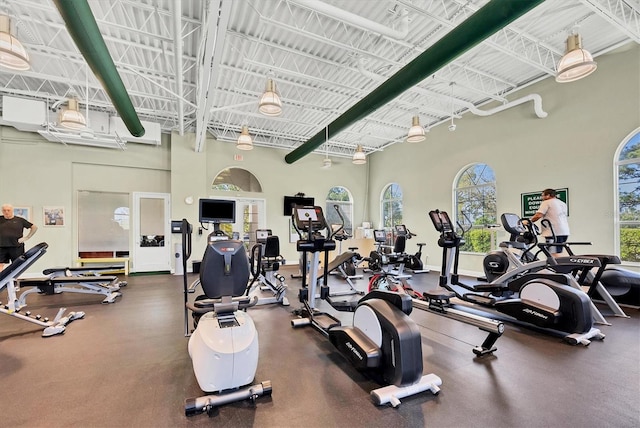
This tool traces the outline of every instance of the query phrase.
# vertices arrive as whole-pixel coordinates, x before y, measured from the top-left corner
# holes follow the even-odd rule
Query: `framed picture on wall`
[[[64,207],[56,206],[44,206],[43,209],[43,216],[44,226],[53,226],[57,227],[64,226]]]
[[[14,216],[21,217],[31,222],[31,207],[19,206],[14,206]]]

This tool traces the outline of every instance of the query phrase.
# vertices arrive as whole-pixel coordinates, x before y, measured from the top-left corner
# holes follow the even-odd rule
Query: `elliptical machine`
[[[327,337],[340,353],[344,356],[359,370],[371,372],[381,377],[388,386],[371,391],[372,399],[376,405],[390,404],[394,407],[399,406],[401,398],[429,390],[434,394],[438,393],[442,380],[434,374],[422,375],[423,366],[421,336],[418,327],[409,316],[412,309],[410,296],[384,291],[370,292],[359,301],[354,313],[352,326],[342,326],[337,318],[327,313],[318,311],[315,307],[317,273],[314,268],[311,273],[310,290],[305,284],[306,272],[303,272],[303,282],[299,297],[303,307],[295,312],[299,317],[291,321],[293,328],[310,325]],[[307,252],[312,254],[312,266],[317,266],[320,252],[324,252],[326,262],[327,253],[335,248],[335,241],[324,236],[331,236],[321,207],[294,206],[293,221],[301,237],[296,246],[303,255],[303,267],[306,267]],[[324,300],[329,294],[329,287],[322,284],[320,295]]]
[[[271,382],[266,380],[258,384],[249,385],[254,379],[259,357],[258,336],[254,323],[245,310],[257,303],[257,297],[244,296],[249,276],[249,265],[243,242],[238,240],[209,240],[201,263],[199,279],[204,295],[197,297],[193,303],[188,301],[185,278],[185,306],[193,313],[196,327],[189,340],[188,349],[193,364],[194,374],[201,389],[209,395],[185,400],[185,415],[190,416],[207,411],[210,417],[218,406],[247,399],[253,402],[260,396],[270,396],[272,391]],[[191,254],[190,225],[183,219],[183,254]],[[185,316],[185,328],[188,334],[187,318]],[[188,242],[187,249],[184,242]]]
[[[588,345],[591,339],[602,339],[606,336],[592,326],[591,300],[580,288],[574,288],[568,284],[574,279],[567,275],[542,271],[524,272],[510,277],[508,273],[489,283],[467,284],[460,281],[458,273],[459,251],[464,242],[463,235],[457,234],[447,213],[439,210],[433,210],[428,213],[435,228],[441,234],[437,244],[443,248],[442,267],[439,285],[454,293],[450,297],[456,297],[464,301],[492,309],[522,323],[541,328],[562,336],[568,343]]]

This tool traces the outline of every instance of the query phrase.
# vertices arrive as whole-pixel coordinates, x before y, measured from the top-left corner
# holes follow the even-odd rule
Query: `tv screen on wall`
[[[283,211],[283,215],[287,216],[291,216],[293,206],[295,205],[314,206],[314,198],[312,197],[288,196],[284,196]]]
[[[202,223],[235,223],[235,201],[231,200],[205,199],[199,199],[199,221]]]

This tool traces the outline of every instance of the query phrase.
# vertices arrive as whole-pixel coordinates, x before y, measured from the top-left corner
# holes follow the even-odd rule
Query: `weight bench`
[[[40,243],[27,251],[0,272],[0,291],[7,287],[7,305],[0,304],[0,312],[9,316],[15,317],[38,325],[44,327],[42,335],[44,337],[60,334],[64,332],[68,323],[77,319],[84,318],[85,312],[71,312],[64,317],[65,308],[60,308],[57,313],[53,321],[51,321],[47,318],[42,318],[39,314],[32,317],[30,312],[20,313],[25,306],[24,302],[20,303],[16,295],[16,279],[20,275],[45,253],[49,245],[45,243]]]
[[[119,281],[116,276],[108,276],[96,275],[100,269],[106,270],[109,268],[76,268],[60,267],[43,270],[43,274],[48,276],[41,278],[28,278],[18,279],[18,285],[20,288],[25,287],[33,287],[32,289],[22,292],[18,300],[19,305],[26,305],[26,299],[28,295],[35,293],[51,295],[66,292],[89,294],[96,294],[105,296],[102,303],[111,303],[115,302],[116,298],[122,295],[119,291],[121,287],[126,285],[126,281]]]
[[[356,294],[363,295],[364,291],[359,291],[354,285],[351,279],[359,279],[363,277],[363,275],[359,275],[349,276],[344,268],[344,263],[357,256],[357,253],[350,250],[339,255],[327,265],[327,274],[337,271],[342,278],[346,281],[350,288],[349,290],[340,291],[332,293],[329,296],[331,297]],[[324,273],[318,275],[318,281],[324,279]]]

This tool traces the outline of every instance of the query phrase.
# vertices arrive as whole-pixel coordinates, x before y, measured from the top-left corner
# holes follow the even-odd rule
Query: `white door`
[[[235,222],[231,226],[231,231],[232,236],[245,242],[245,245],[249,250],[256,240],[255,233],[256,229],[263,229],[267,227],[266,220],[265,199],[241,198],[228,198],[236,201],[235,218]]]
[[[170,271],[172,254],[170,246],[171,241],[170,218],[170,195],[163,193],[153,193],[133,192],[133,246],[131,272],[143,272]]]
[[[244,242],[248,250],[252,247],[256,240],[256,230],[266,228],[266,212],[264,199],[258,199],[238,198],[236,201],[236,222],[233,226],[233,232],[239,232],[239,238]]]

